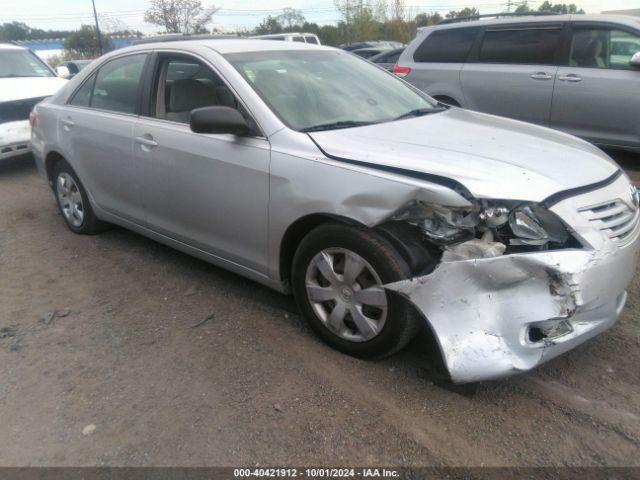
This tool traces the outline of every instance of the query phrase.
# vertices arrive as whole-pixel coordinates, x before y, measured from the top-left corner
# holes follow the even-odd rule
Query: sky
[[[224,31],[234,31],[240,29],[251,29],[261,22],[264,17],[270,14],[276,16],[287,6],[301,10],[308,21],[320,24],[335,24],[341,17],[331,0],[202,0],[203,5],[221,7],[213,19],[211,27],[216,27]],[[93,23],[91,0],[0,0],[0,22],[21,21],[33,27],[45,29],[77,29],[82,23]],[[97,11],[105,17],[117,18],[129,28],[137,29],[147,34],[158,32],[158,27],[144,22],[143,17],[150,0],[95,0]],[[467,7],[476,7],[483,13],[495,13],[505,11],[508,0],[405,0],[405,4],[413,13],[438,11],[442,13]],[[599,13],[604,10],[640,8],[640,0],[563,0],[567,3],[574,3],[589,13]],[[529,6],[536,8],[543,0],[529,0]],[[561,4],[562,0],[553,1]]]

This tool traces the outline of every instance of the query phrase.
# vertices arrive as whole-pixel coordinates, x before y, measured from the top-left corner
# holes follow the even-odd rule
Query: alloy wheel
[[[72,176],[65,172],[61,172],[58,176],[56,182],[57,182],[56,191],[61,210],[67,221],[73,226],[77,228],[82,225],[84,217],[84,208],[82,196],[78,186]]]

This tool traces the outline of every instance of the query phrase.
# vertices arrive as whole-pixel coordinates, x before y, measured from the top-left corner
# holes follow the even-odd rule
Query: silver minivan
[[[395,67],[396,74],[435,98],[445,103],[483,112],[504,116],[558,129],[580,137],[598,145],[640,150],[640,19],[626,16],[586,15],[557,15],[445,23],[420,29],[414,41],[408,46]]]
[[[523,372],[565,352],[611,327],[624,307],[640,243],[640,211],[637,193],[622,170],[602,151],[583,140],[547,128],[439,104],[424,93],[373,64],[341,50],[304,43],[235,39],[144,44],[111,52],[85,68],[52,98],[37,104],[31,118],[35,162],[52,189],[61,217],[75,234],[96,234],[111,224],[119,225],[294,296],[313,330],[332,347],[355,356],[377,358],[401,350],[422,328],[433,333],[448,376],[458,384]]]

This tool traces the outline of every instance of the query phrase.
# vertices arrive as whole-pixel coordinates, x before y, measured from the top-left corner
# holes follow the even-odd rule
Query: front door
[[[269,141],[258,133],[242,137],[229,134],[199,134],[191,131],[189,125],[190,111],[196,108],[215,105],[226,106],[246,112],[231,90],[213,70],[198,59],[175,54],[160,54],[156,68],[151,112],[148,117],[141,117],[134,130],[134,146],[138,167],[137,177],[142,184],[141,193],[149,227],[159,233],[260,273],[267,273],[267,242],[270,147]]]
[[[634,53],[640,51],[640,34],[607,26],[577,24],[573,28],[568,65],[559,68],[553,99],[551,126],[598,144],[632,147],[640,147],[640,71],[631,70],[630,60]]]

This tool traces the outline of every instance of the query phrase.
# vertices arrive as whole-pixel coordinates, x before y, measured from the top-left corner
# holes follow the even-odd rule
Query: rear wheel
[[[55,165],[53,174],[54,184],[54,190],[59,210],[70,230],[79,234],[97,234],[107,229],[109,225],[97,219],[92,209],[85,190],[82,184],[74,171],[66,161],[62,160]]]
[[[441,103],[445,104],[446,105],[455,107],[459,107],[461,106],[459,102],[458,102],[454,99],[450,97],[444,96],[435,96],[434,99]]]
[[[347,354],[365,358],[385,357],[392,354],[404,347],[419,331],[421,324],[419,318],[405,300],[389,292],[384,288],[385,284],[406,278],[410,275],[409,268],[402,258],[388,242],[371,230],[336,224],[319,226],[303,239],[294,258],[292,275],[293,289],[298,305],[312,328],[326,343]]]

